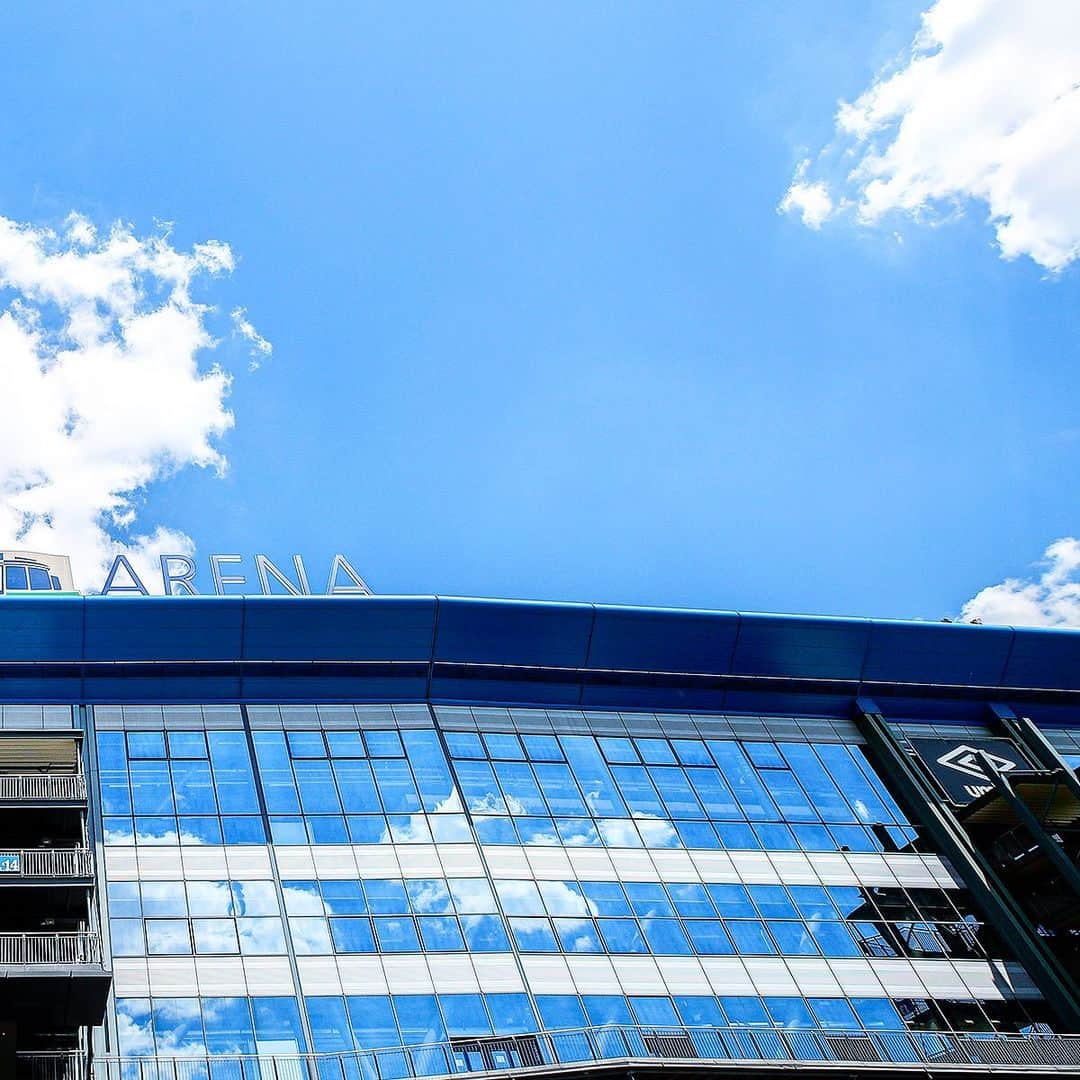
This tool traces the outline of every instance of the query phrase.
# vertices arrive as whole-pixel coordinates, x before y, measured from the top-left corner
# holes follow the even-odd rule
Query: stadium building
[[[348,1080],[490,1072],[526,1076],[699,1077],[707,1074],[897,1076],[1049,1075],[1080,1068],[1080,783],[1080,632],[432,597],[78,597],[56,560],[7,554],[0,610],[0,1044],[2,1075],[48,1080]]]

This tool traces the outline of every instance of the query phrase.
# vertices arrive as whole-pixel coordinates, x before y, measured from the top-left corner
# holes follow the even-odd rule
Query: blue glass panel
[[[270,824],[272,842],[281,845],[303,845],[307,843],[307,831],[303,819],[296,817],[271,817]]]
[[[123,734],[119,732],[102,732],[97,738],[102,810],[106,814],[131,814],[132,808],[128,780],[126,748]]]
[[[641,756],[644,761],[651,764],[674,764],[676,760],[667,740],[658,738],[636,738],[634,741]]]
[[[373,919],[380,952],[421,952],[415,925],[411,917],[398,917],[383,916]]]
[[[718,913],[726,918],[752,917],[757,913],[745,886],[734,884],[708,884],[706,888]]]
[[[519,844],[519,839],[510,818],[482,817],[476,817],[474,823],[478,841],[482,844],[491,844],[514,845]]]
[[[346,818],[346,823],[350,842],[359,845],[385,843],[389,842],[386,820],[382,816],[368,815],[363,816],[351,815]]]
[[[626,811],[607,766],[593,738],[588,736],[562,735],[560,741],[579,787],[588,794],[590,808],[594,814],[605,816],[623,816]]]
[[[300,796],[301,808],[305,814],[340,813],[342,809],[328,761],[316,759],[303,759],[293,761],[293,768]]]
[[[818,1022],[822,1028],[843,1029],[851,1030],[860,1027],[850,1004],[844,998],[809,998],[808,1002]]]
[[[167,761],[147,760],[132,761],[129,766],[131,777],[134,810],[136,814],[170,814],[175,811],[175,807],[169,767]]]
[[[402,1041],[406,1045],[416,1045],[445,1041],[446,1033],[435,995],[394,995],[392,1000]]]
[[[667,817],[667,811],[645,767],[638,765],[614,765],[611,770],[626,804],[633,814],[655,817]]]
[[[297,1000],[291,997],[254,997],[251,1002],[252,1006],[256,1044],[260,1052],[287,1053],[304,1053],[306,1048]]]
[[[169,755],[172,759],[185,758],[206,759],[208,755],[205,732],[197,731],[174,731],[167,732],[167,739]]]
[[[110,922],[110,937],[113,955],[118,956],[140,956],[145,954],[145,945],[143,937],[143,924],[141,919],[135,918],[112,918]]]
[[[403,881],[398,879],[364,879],[363,888],[369,912],[380,914],[390,914],[407,913],[410,909],[410,904]]]
[[[784,819],[788,821],[808,821],[813,822],[819,820],[819,815],[809,801],[791,771],[787,769],[766,769],[760,774],[767,785],[768,790]]]
[[[624,737],[598,737],[598,743],[605,759],[609,764],[638,763],[639,757],[630,738]]]
[[[611,1024],[628,1026],[633,1025],[635,1021],[625,998],[618,995],[585,995],[582,1000],[589,1024],[595,1026]]]
[[[200,1012],[200,1001],[196,998],[156,998],[153,1003],[153,1025],[158,1053],[166,1056],[201,1053],[204,1045],[203,1020]]]
[[[244,917],[236,920],[241,952],[245,955],[284,955],[287,951],[284,938],[284,932],[280,918],[255,917],[251,918]]]
[[[458,915],[492,913],[497,911],[495,900],[488,882],[481,878],[461,878],[459,879],[448,879],[447,884],[453,898]]]
[[[673,824],[683,847],[694,849],[718,849],[722,846],[719,837],[713,825],[706,821],[678,821]]]
[[[299,955],[328,955],[334,952],[327,922],[324,918],[310,916],[290,916],[287,921],[295,952]]]
[[[581,882],[580,887],[583,894],[587,899],[593,912],[599,915],[610,916],[631,915],[631,907],[624,894],[621,884],[617,882]]]
[[[502,993],[500,994],[486,994],[485,998],[491,1018],[495,1034],[517,1034],[537,1030],[537,1023],[527,995],[520,993]]]
[[[369,755],[378,758],[400,758],[404,756],[404,750],[399,733],[395,730],[373,730],[363,732]]]
[[[564,764],[546,763],[537,763],[532,768],[552,814],[558,817],[587,817],[589,813],[569,767]]]
[[[313,1049],[320,1053],[338,1053],[354,1050],[354,1043],[351,1034],[351,1027],[344,1003],[340,997],[305,997],[305,1003],[312,1033]]]
[[[563,953],[598,953],[604,950],[591,919],[577,918],[554,918],[553,922]]]
[[[476,952],[510,952],[510,945],[501,921],[496,915],[473,914],[471,915],[462,915],[460,919],[461,925],[469,950]]]
[[[300,812],[300,804],[295,785],[291,764],[283,734],[279,732],[255,731],[252,736],[267,810],[272,814],[294,814]]]
[[[823,922],[815,921],[808,924],[815,941],[824,956],[831,957],[859,956],[863,954],[853,939],[849,930],[842,922]]]
[[[748,892],[761,915],[770,918],[796,918],[798,914],[794,904],[784,887],[780,885],[753,885],[748,887]]]
[[[791,829],[787,825],[779,823],[754,823],[753,830],[762,849],[774,851],[799,850],[799,845]]]
[[[348,832],[343,818],[339,816],[322,815],[307,817],[308,841],[313,844],[343,844],[349,842]]]
[[[370,920],[362,917],[331,918],[329,922],[335,950],[340,953],[370,953],[375,951],[375,947]]]
[[[725,1022],[723,1014],[715,998],[702,996],[675,996],[674,1002],[683,1023],[692,1026],[723,1026]]]
[[[181,916],[186,917],[188,913],[186,903],[184,886],[182,882],[156,881],[142,881],[141,886],[143,916]]]
[[[365,914],[368,910],[361,882],[354,880],[323,880],[320,886],[322,897],[327,913],[337,915]]]
[[[443,1015],[447,1032],[451,1036],[489,1035],[492,1030],[481,994],[444,994],[439,996],[439,1002]]]
[[[525,755],[521,745],[516,735],[505,733],[489,733],[482,733],[482,739],[488,754],[492,759],[517,760],[523,760]]]
[[[535,780],[531,768],[527,763],[501,761],[494,764],[494,772],[500,784],[508,811],[514,815],[547,815],[548,809]]]
[[[451,916],[425,916],[417,919],[424,951],[461,951],[466,948],[456,919]]]
[[[437,879],[412,879],[405,882],[411,910],[418,914],[449,914],[453,912],[453,907],[448,889],[444,881]]]
[[[637,920],[628,918],[599,918],[597,924],[602,938],[608,951],[612,953],[646,953],[648,949]]]
[[[677,739],[672,741],[672,745],[681,764],[688,766],[712,766],[713,761],[703,741],[694,739]]]
[[[658,883],[642,882],[626,882],[623,886],[635,915],[649,917],[669,917],[674,916],[674,910],[662,885]]]
[[[761,844],[754,831],[749,825],[739,822],[716,822],[715,827],[724,848],[731,850],[760,850]]]
[[[565,759],[556,737],[551,735],[544,735],[526,734],[521,736],[523,742],[529,758],[534,761],[541,762],[563,761]]]
[[[142,732],[132,731],[127,733],[127,742],[128,756],[133,759],[162,759],[166,757],[164,733],[159,731],[146,731]]]
[[[815,744],[814,749],[837,787],[844,795],[850,807],[858,820],[867,824],[895,824],[893,817],[846,746],[838,744]]]
[[[715,820],[741,819],[743,814],[730,789],[719,770],[715,768],[695,768],[686,769],[686,774],[696,794],[709,817]]]
[[[726,955],[734,952],[734,948],[719,919],[696,919],[685,923],[686,930],[696,952],[703,955]]]
[[[216,817],[185,817],[178,818],[179,842],[184,845],[221,845],[223,840],[220,820]]]
[[[667,892],[674,905],[676,913],[684,918],[703,917],[711,917],[714,913],[714,907],[704,886],[696,883],[672,883],[667,885]]]
[[[296,731],[286,731],[287,744],[291,758],[316,759],[326,758],[327,754],[326,746],[321,732],[312,730]]]
[[[726,922],[726,927],[738,953],[748,955],[766,955],[773,954],[777,951],[762,922],[757,920],[731,920]]]
[[[325,731],[325,735],[330,756],[336,758],[361,758],[366,756],[366,750],[361,735],[359,731]]]
[[[346,1001],[351,1027],[356,1044],[362,1049],[374,1049],[396,1045],[400,1043],[395,1016],[388,996],[347,996]]]
[[[770,920],[767,924],[768,928],[782,955],[818,955],[819,951],[805,923],[798,921],[782,921]]]
[[[682,926],[678,920],[667,918],[643,918],[641,922],[642,930],[652,952],[667,955],[687,955],[693,952]]]
[[[103,822],[103,840],[106,845],[134,844],[135,840],[132,819],[127,817],[104,817]]]
[[[801,998],[788,997],[765,997],[764,1002],[767,1010],[774,1024],[780,1028],[793,1029],[802,1029],[815,1027],[814,1019],[805,1003]]]
[[[452,777],[437,734],[433,731],[409,730],[401,733],[424,808],[427,812],[455,812],[461,809],[460,800],[455,791]]]
[[[478,734],[470,732],[454,732],[448,731],[443,733],[451,757],[455,759],[482,759],[486,757],[486,752]]]
[[[745,816],[752,820],[778,820],[779,814],[758,777],[756,770],[750,764],[738,743],[732,741],[708,740],[707,744],[713,757],[733,792]]]
[[[836,851],[837,847],[835,840],[825,826],[819,825],[796,824],[791,827],[801,850],[812,852],[817,851]]]
[[[760,999],[756,997],[744,997],[720,996],[718,1000],[727,1018],[729,1024],[740,1026],[756,1026],[769,1025],[768,1015]]]
[[[524,952],[560,952],[560,946],[556,940],[549,921],[541,917],[511,917],[509,920],[511,931],[518,949]]]
[[[142,912],[139,891],[139,885],[137,881],[121,881],[119,882],[109,882],[107,888],[108,910],[111,915],[118,918],[141,918]]]
[[[246,738],[242,731],[211,731],[207,736],[217,798],[223,814],[245,813],[252,814],[260,813],[260,806]]]
[[[224,843],[228,845],[259,845],[267,843],[263,823],[261,818],[250,816],[228,816],[221,819]]]
[[[742,743],[743,748],[753,765],[758,768],[769,767],[783,767],[785,763],[776,745],[770,742],[746,741]]]
[[[268,881],[234,881],[232,884],[233,906],[236,915],[249,916],[278,915],[279,909],[276,890],[273,883]]]
[[[203,955],[210,954],[238,954],[239,948],[236,926],[232,919],[197,918],[192,920],[192,929],[196,953]]]
[[[856,818],[844,797],[810,745],[795,743],[781,743],[780,749],[785,759],[799,780],[823,820],[827,822],[854,822]]]
[[[628,1000],[637,1020],[638,1024],[668,1026],[678,1024],[679,1020],[674,1007],[670,999],[666,997],[638,996],[630,996]]]
[[[486,761],[460,760],[455,765],[458,781],[468,809],[472,812],[478,814],[505,813],[507,810],[490,764]]]
[[[145,925],[147,944],[148,955],[186,955],[192,952],[188,921],[184,919],[146,919]]]
[[[132,1057],[154,1055],[155,1049],[151,1019],[150,1003],[148,999],[118,998],[116,1004],[118,1027],[119,1050],[122,1055]]]
[[[171,765],[177,812],[184,814],[216,814],[218,810],[209,762],[202,760],[174,760]]]
[[[586,1019],[580,1000],[574,995],[536,995],[535,999],[543,1029],[556,1030],[566,1028],[578,1028],[586,1026]]]
[[[891,1000],[883,998],[850,998],[850,1003],[857,1015],[859,1020],[864,1027],[871,1030],[903,1030],[906,1026],[900,1016]]]

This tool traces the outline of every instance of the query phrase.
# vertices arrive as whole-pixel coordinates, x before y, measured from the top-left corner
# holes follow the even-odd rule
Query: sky
[[[346,4],[342,3],[13,3],[5,6],[6,59],[0,79],[0,366],[6,404],[0,438],[0,537],[5,545],[72,554],[78,583],[92,591],[117,550],[145,569],[171,551],[205,562],[209,552],[303,556],[318,592],[333,554],[342,551],[377,593],[431,593],[883,617],[1080,625],[1080,511],[1072,487],[1080,461],[1078,290],[1080,147],[1080,10],[1072,0],[830,0],[823,2]]]

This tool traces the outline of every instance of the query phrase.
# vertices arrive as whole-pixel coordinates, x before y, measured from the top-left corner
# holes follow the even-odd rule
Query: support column
[[[929,779],[903,749],[873,701],[865,697],[855,702],[854,719],[889,778],[920,820],[941,854],[949,860],[1003,940],[1009,943],[1019,961],[1026,969],[1069,1031],[1080,1031],[1080,989],[1058,961],[1042,943],[1030,921],[1005,887],[988,861],[977,849]]]

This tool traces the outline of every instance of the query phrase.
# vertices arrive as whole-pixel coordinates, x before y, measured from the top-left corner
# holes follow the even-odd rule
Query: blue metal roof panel
[[[870,626],[869,642],[863,673],[864,680],[911,683],[931,681],[954,685],[997,686],[1001,680],[1012,646],[1015,631],[1009,627],[958,624],[873,621]]]
[[[739,628],[739,614],[732,612],[712,612],[688,610],[622,608],[613,606],[597,606],[588,666],[594,669],[704,673],[725,673],[729,670]]]
[[[0,659],[17,662],[38,661],[68,661],[80,659],[82,652],[83,628],[83,601],[79,598],[71,601],[59,598],[39,599],[9,596],[0,600]]]
[[[587,661],[588,645],[593,619],[593,609],[591,605],[454,598],[440,598],[434,657],[436,661],[531,666],[584,667]]]
[[[109,661],[124,660],[155,661],[170,660],[193,661],[233,660],[240,656],[244,602],[243,598],[175,597],[110,597],[88,597],[76,602],[85,606],[85,646],[83,658],[88,661]]]
[[[434,597],[405,597],[380,596],[368,598],[314,597],[299,601],[291,597],[254,597],[245,599],[244,660],[310,659],[315,660],[352,661],[388,660],[429,662],[431,652],[436,604]]]
[[[855,680],[860,678],[871,626],[870,620],[862,620],[759,614],[743,614],[731,669],[731,674],[807,678]]]
[[[1003,684],[1010,687],[1080,689],[1080,629],[1032,629],[1016,630],[1014,645],[1002,679]]]

